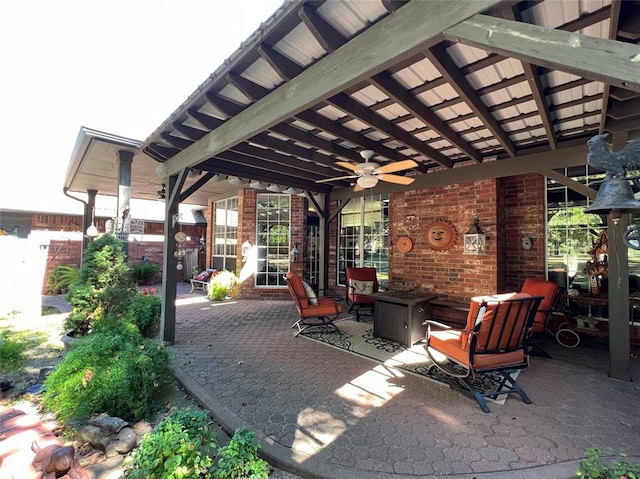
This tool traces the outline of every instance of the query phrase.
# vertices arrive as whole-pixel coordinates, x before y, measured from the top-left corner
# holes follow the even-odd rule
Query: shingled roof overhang
[[[586,163],[586,140],[600,132],[608,132],[616,150],[640,134],[640,7],[638,1],[470,1],[372,0],[365,2],[307,0],[287,2],[183,103],[142,145],[143,152],[161,163],[156,170],[161,179],[191,168],[204,171],[199,184],[203,185],[214,175],[228,175],[328,195],[334,200],[354,196],[350,181],[319,183],[315,181],[350,174],[335,161],[360,162],[362,149],[375,150],[374,162],[383,163],[412,158],[419,166],[404,173],[417,179],[408,187],[379,182],[374,191],[381,193],[531,172],[555,174],[550,170]]]

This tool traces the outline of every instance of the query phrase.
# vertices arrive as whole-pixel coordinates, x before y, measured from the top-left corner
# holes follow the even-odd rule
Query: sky
[[[81,126],[144,141],[166,119],[265,21],[283,4],[283,0],[28,0],[3,2],[0,8],[0,208],[38,210],[45,203],[49,212],[53,203],[82,212],[82,205],[65,197],[62,192],[65,173]]]

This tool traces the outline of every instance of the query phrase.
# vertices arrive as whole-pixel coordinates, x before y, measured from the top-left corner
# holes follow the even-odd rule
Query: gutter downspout
[[[84,205],[83,210],[82,233],[81,263],[82,265],[82,257],[85,251],[88,246],[89,239],[86,235],[86,231],[90,225],[91,217],[91,213],[95,205],[95,197],[98,191],[94,190],[88,190],[89,198],[89,202],[85,201],[72,195],[68,191],[68,187],[63,187],[63,194],[68,197],[72,199],[82,203]]]

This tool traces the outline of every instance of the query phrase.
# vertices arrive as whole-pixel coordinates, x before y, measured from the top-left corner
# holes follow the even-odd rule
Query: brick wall
[[[498,189],[496,180],[484,180],[456,185],[439,187],[391,194],[390,199],[390,242],[389,273],[390,279],[420,283],[424,289],[438,294],[441,298],[454,302],[467,303],[472,296],[497,292],[498,283],[496,261],[499,247],[496,232],[496,222],[498,203]],[[426,240],[426,234],[429,223],[438,220],[449,221],[457,229],[457,241],[452,249],[445,251],[437,251],[430,249]],[[485,255],[463,255],[463,236],[476,218],[480,219],[481,228],[487,236],[487,251]],[[420,220],[419,229],[407,235],[413,240],[413,250],[403,255],[395,247],[396,240],[405,234],[399,226],[406,215],[417,215]]]
[[[544,177],[538,173],[494,180],[486,180],[391,194],[390,199],[390,253],[389,258],[390,278],[421,283],[426,290],[437,292],[442,299],[465,304],[474,295],[518,290],[527,276],[544,277],[545,267],[544,235],[545,227],[545,198]],[[246,241],[255,246],[255,222],[257,191],[249,189],[239,191],[238,258],[238,276],[243,265],[241,251],[242,244]],[[426,227],[433,220],[447,220],[455,226],[458,236],[455,246],[450,250],[441,252],[431,250],[425,241]],[[306,224],[308,200],[303,197],[291,196],[292,220],[291,241],[298,244],[299,254],[302,259],[306,246]],[[487,235],[487,254],[475,256],[463,254],[463,235],[476,218],[480,218],[481,227]],[[43,288],[45,290],[49,273],[57,263],[79,265],[80,242],[71,242],[66,246],[61,242],[52,242],[49,255],[58,250],[55,258],[49,258]],[[162,242],[133,242],[128,245],[131,265],[142,261],[142,255],[162,267]],[[242,282],[241,293],[243,298],[288,299],[288,291],[282,288],[254,288],[254,279],[252,274]],[[412,251],[406,254],[399,253],[394,247],[396,240],[405,234],[398,226],[406,215],[417,215],[420,219],[420,228],[409,235],[414,244]],[[329,226],[329,290],[342,292],[336,286],[336,256],[338,225],[334,220]],[[73,224],[74,218],[57,215],[34,215],[34,229],[54,229]],[[193,239],[186,247],[197,247],[203,231],[201,226],[184,225],[182,230]],[[452,321],[464,321],[464,313],[440,307],[438,313],[442,320],[449,316]],[[208,246],[201,259],[204,268],[211,264],[211,250]],[[529,251],[522,249],[522,236],[530,236],[534,246]],[[204,213],[209,225],[213,225],[213,201]],[[206,228],[206,244],[211,246],[213,239],[213,228]],[[150,223],[145,225],[145,232],[160,233],[161,229]],[[304,262],[291,263],[292,271],[301,274]]]
[[[81,241],[65,240],[51,240],[48,247],[47,258],[42,286],[42,294],[48,294],[48,280],[52,270],[57,266],[62,265],[68,265],[80,268],[80,262],[82,247]]]
[[[506,226],[503,230],[505,245],[504,262],[501,266],[501,277],[505,279],[502,291],[518,291],[527,277],[531,276],[544,278],[546,269],[545,232],[546,225],[545,210],[545,176],[534,173],[531,174],[505,178],[500,180],[504,193],[504,204],[503,208]],[[524,236],[530,237],[532,241],[532,248],[526,251],[522,246],[522,240]]]
[[[48,249],[48,254],[41,292],[45,295],[48,291],[48,279],[51,272],[57,265],[69,265],[81,268],[80,262],[82,245],[80,240],[51,240]],[[141,241],[141,242],[129,242],[129,264],[133,265],[142,263],[142,255],[146,256],[148,261],[155,264],[160,268],[154,282],[160,283],[162,279],[163,242],[151,242]]]
[[[31,225],[32,230],[66,231],[77,232],[82,230],[82,216],[72,215],[40,214],[33,214]]]

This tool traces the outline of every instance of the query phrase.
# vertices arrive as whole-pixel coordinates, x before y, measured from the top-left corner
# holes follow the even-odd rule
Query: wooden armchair
[[[290,272],[285,275],[289,292],[296,306],[299,318],[291,327],[298,327],[295,337],[310,328],[322,327],[329,331],[340,332],[338,328],[333,322],[342,311],[341,307],[334,298],[330,297],[317,298],[314,291],[307,285],[307,287],[300,276]]]
[[[503,394],[517,393],[528,405],[532,402],[511,374],[516,370],[528,367],[527,342],[534,318],[542,297],[532,297],[527,294],[517,293],[472,298],[465,329],[457,330],[433,321],[425,321],[428,327],[426,335],[426,351],[435,368],[439,369],[451,386],[472,395],[485,413],[490,412],[484,397],[494,398]],[[490,380],[482,381],[483,389],[479,389],[476,379],[482,375]]]
[[[346,268],[346,301],[350,306],[348,312],[351,313],[355,308],[356,320],[360,322],[360,308],[373,308],[375,302],[374,298],[369,295],[378,292],[379,287],[377,277],[377,272],[375,267],[363,267],[359,268],[353,267]]]
[[[556,283],[539,278],[530,277],[525,279],[520,293],[526,293],[532,296],[542,296],[543,298],[536,313],[529,340],[529,355],[551,358],[551,356],[539,346],[545,340],[547,333],[554,337],[554,333],[550,331],[549,325],[554,313],[560,309],[561,299],[566,289]]]

